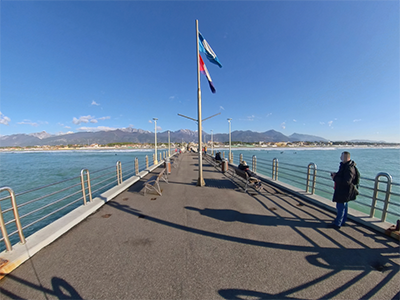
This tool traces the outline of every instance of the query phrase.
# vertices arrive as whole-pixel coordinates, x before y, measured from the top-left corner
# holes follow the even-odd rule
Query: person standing
[[[335,184],[335,189],[332,202],[336,202],[337,215],[333,223],[327,226],[331,228],[340,229],[344,225],[347,219],[348,203],[350,200],[354,200],[358,192],[354,184],[356,177],[357,173],[356,168],[356,163],[350,159],[350,153],[346,151],[343,151],[340,157],[341,161],[338,172],[334,173],[331,173],[331,177]]]

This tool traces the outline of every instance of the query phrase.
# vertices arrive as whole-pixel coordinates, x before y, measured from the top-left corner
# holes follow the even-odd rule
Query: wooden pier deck
[[[265,183],[261,193],[251,188],[245,194],[242,188],[244,183],[229,173],[223,174],[208,161],[204,162],[203,171],[206,187],[197,187],[198,165],[197,155],[185,153],[179,156],[174,162],[168,183],[159,181],[164,195],[149,194],[145,196],[140,192],[146,178],[129,188],[60,238],[42,250],[0,281],[0,299],[7,299],[399,299],[400,265],[398,241],[351,221],[340,230],[325,227],[335,218],[332,213]]]

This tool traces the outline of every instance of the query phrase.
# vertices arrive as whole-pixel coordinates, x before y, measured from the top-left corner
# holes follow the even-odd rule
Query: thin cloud
[[[175,96],[170,96],[169,99],[171,100],[175,99]]]
[[[219,110],[225,110],[223,106],[218,107],[221,109]]]
[[[38,127],[39,125],[39,124],[35,122],[31,122],[30,120],[25,120],[21,122],[17,122],[17,124],[24,125],[29,125],[34,127]]]
[[[328,124],[329,127],[331,127],[333,123],[333,121],[329,121]]]
[[[81,127],[76,130],[88,132],[107,131],[113,131],[119,129],[117,128],[108,127],[102,126],[99,126],[95,127]]]
[[[8,125],[11,120],[11,119],[0,112],[0,124],[7,125]]]
[[[148,123],[152,124],[153,123],[152,120],[149,120]]]
[[[281,128],[284,129],[286,128],[286,122],[284,122],[281,124]]]
[[[324,125],[326,123],[324,122],[320,122],[319,121],[320,125]]]
[[[91,104],[92,105],[98,106],[101,104],[99,104],[95,101],[93,100]]]
[[[265,116],[268,117],[272,115],[272,113],[269,113]]]
[[[58,125],[59,125],[66,129],[71,129],[71,127],[69,126],[64,125],[64,124],[59,122]]]
[[[353,122],[360,122],[362,120],[360,119],[357,119],[353,120]]]
[[[293,119],[293,122],[297,122],[297,120],[295,119]]]
[[[97,121],[94,117],[94,116],[89,115],[87,116],[83,116],[79,117],[79,119],[74,117],[72,122],[77,125],[78,125],[82,123],[87,123],[91,122],[92,123],[96,123]],[[96,122],[92,122],[93,119]]]
[[[98,118],[98,120],[106,120],[112,118],[109,116],[104,117]]]
[[[161,131],[163,129],[159,126],[157,126],[157,131]]]

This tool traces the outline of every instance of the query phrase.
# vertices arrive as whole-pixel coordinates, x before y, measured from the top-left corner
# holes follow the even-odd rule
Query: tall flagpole
[[[198,20],[196,20],[196,49],[197,71],[197,79],[198,87],[197,91],[198,105],[198,141],[199,147],[198,151],[199,159],[199,173],[198,177],[197,186],[204,186],[205,184],[203,177],[202,162],[202,125],[201,104],[201,96],[200,81],[199,50],[199,37],[198,24]]]

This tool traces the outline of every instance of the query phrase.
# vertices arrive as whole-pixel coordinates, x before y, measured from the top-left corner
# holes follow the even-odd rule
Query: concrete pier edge
[[[0,253],[0,259],[7,262],[0,267],[0,280],[34,255],[39,251],[50,244],[57,239],[84,220],[99,209],[106,203],[114,198],[151,172],[165,163],[162,161],[157,164],[153,165],[139,173],[138,176],[133,176],[114,187],[101,194],[100,196],[96,197],[90,202],[75,209],[66,215],[62,217],[26,238],[26,244],[16,243],[11,252],[6,250]]]

